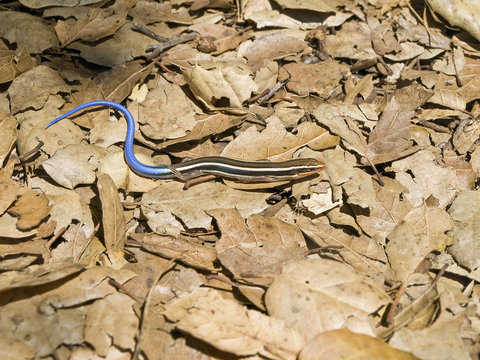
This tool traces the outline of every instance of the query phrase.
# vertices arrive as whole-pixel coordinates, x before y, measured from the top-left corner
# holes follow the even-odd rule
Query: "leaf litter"
[[[333,358],[446,359],[478,358],[480,347],[480,250],[478,240],[480,154],[479,57],[478,5],[472,1],[444,3],[432,0],[421,2],[357,1],[346,3],[286,0],[216,1],[145,1],[79,2],[21,0],[0,5],[0,310],[1,358],[194,359],[206,358],[329,359]],[[190,185],[187,190],[178,180],[154,180],[140,177],[129,169],[122,154],[126,123],[115,111],[103,108],[86,110],[46,130],[46,124],[84,102],[103,99],[126,104],[136,121],[135,152],[140,160],[151,165],[170,164],[185,158],[218,155],[242,159],[279,161],[308,156],[326,163],[323,173],[291,183],[239,183],[229,180]]]

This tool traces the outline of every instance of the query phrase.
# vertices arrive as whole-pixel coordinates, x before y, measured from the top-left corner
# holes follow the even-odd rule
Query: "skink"
[[[311,175],[320,171],[324,168],[324,164],[316,159],[302,158],[280,162],[258,161],[246,161],[217,156],[211,156],[188,160],[172,165],[150,166],[139,161],[134,154],[133,149],[135,126],[133,117],[129,110],[120,104],[104,100],[98,100],[85,103],[55,119],[46,126],[46,129],[61,120],[83,109],[94,106],[108,106],[116,109],[123,113],[127,121],[127,133],[124,147],[125,159],[132,170],[141,176],[162,179],[177,178],[185,181],[194,178],[207,175],[214,175],[244,182],[262,182],[288,180],[295,179]]]

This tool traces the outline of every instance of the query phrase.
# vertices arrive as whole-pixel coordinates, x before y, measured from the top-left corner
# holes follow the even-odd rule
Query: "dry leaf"
[[[88,205],[84,203],[78,194],[71,190],[64,189],[54,186],[43,180],[37,177],[31,181],[32,187],[40,189],[44,193],[45,193],[49,201],[50,211],[50,220],[56,221],[56,231],[71,224],[74,221],[79,221],[82,225],[82,230],[85,234],[86,237],[91,236],[95,227],[93,223],[92,214]]]
[[[406,198],[406,194],[409,192],[407,188],[401,185],[397,180],[386,177],[383,177],[384,187],[374,182],[373,184],[376,194],[376,202],[367,215],[361,212],[356,213],[358,223],[364,232],[373,237],[380,239],[384,242],[386,238],[390,233],[413,207],[409,200]]]
[[[126,239],[126,229],[125,218],[122,205],[120,201],[119,194],[111,178],[106,174],[98,174],[97,186],[102,206],[102,220],[105,244],[108,251],[112,251],[117,250],[122,251],[124,247]]]
[[[95,348],[97,354],[103,356],[107,355],[109,347],[114,344],[120,348],[132,351],[135,346],[134,338],[140,321],[133,310],[133,306],[135,302],[131,297],[120,293],[108,295],[104,298],[96,301],[93,305],[89,307],[86,313],[85,324],[85,340]],[[111,309],[117,309],[113,313]]]
[[[390,299],[380,287],[371,279],[357,272],[347,265],[334,261],[321,259],[298,261],[287,265],[283,270],[281,277],[277,277],[267,291],[265,300],[269,314],[276,318],[284,319],[287,325],[303,334],[308,340],[325,331],[345,327],[358,333],[373,334],[367,319],[370,314],[389,304]],[[309,324],[308,328],[304,324]]]
[[[64,148],[57,151],[52,157],[47,160],[43,161],[42,166],[47,173],[58,183],[69,189],[73,189],[79,184],[92,184],[96,179],[94,171],[97,167],[101,158],[106,157],[106,151],[98,146],[82,144],[77,144],[73,145],[69,145]]]
[[[62,47],[63,47],[77,40],[83,40],[89,42],[93,42],[114,34],[126,21],[126,12],[120,12],[116,13],[110,8],[92,8],[89,12],[88,17],[79,19],[79,20],[72,24],[59,20],[56,25],[55,28]]]
[[[27,48],[30,53],[38,54],[47,49],[58,46],[58,41],[52,28],[40,18],[26,13],[13,11],[2,11],[0,14],[0,34],[4,37],[11,43],[17,43],[17,49]]]
[[[300,124],[295,135],[287,131],[283,125],[277,117],[272,117],[267,120],[267,126],[262,132],[258,132],[257,127],[252,126],[247,129],[233,141],[228,144],[223,151],[221,155],[247,160],[256,160],[267,159],[273,161],[289,160],[296,151],[302,147],[307,146],[317,149],[330,147],[337,140],[329,134],[326,130],[313,123],[306,123]]]
[[[480,265],[480,247],[477,240],[477,235],[480,231],[478,227],[478,217],[480,210],[479,191],[463,191],[456,197],[448,211],[453,218],[454,227],[448,234],[453,237],[455,244],[447,249],[448,251],[460,265],[472,270],[477,269]]]
[[[284,66],[284,68],[291,76],[290,80],[287,84],[287,89],[301,96],[309,95],[309,93],[316,93],[322,98],[328,98],[334,91],[338,85],[339,81],[347,75],[349,71],[349,67],[334,60],[328,60],[317,64],[291,63]]]
[[[68,88],[57,72],[49,67],[42,65],[34,68],[20,75],[13,80],[8,90],[12,103],[12,107],[16,112],[30,108],[38,109],[43,107],[49,96],[61,92],[69,92]]]
[[[346,329],[327,331],[317,336],[303,348],[298,358],[300,360],[323,360],[349,358],[360,360],[380,359],[403,360],[413,360],[417,358],[409,353],[394,348],[386,344],[383,340],[352,332]]]
[[[478,15],[480,12],[480,8],[478,3],[474,1],[467,1],[451,2],[443,0],[428,0],[427,2],[431,8],[445,19],[453,26],[457,26],[467,31],[478,40],[480,41],[480,19]]]
[[[131,31],[132,23],[126,22],[120,29],[116,31],[115,35],[94,45],[86,44],[80,42],[76,42],[69,45],[69,48],[78,50],[83,58],[90,62],[100,65],[111,67],[124,64],[126,62],[141,56],[146,56],[145,49],[151,44],[151,40],[147,37],[137,32]]]
[[[150,234],[134,234],[130,236],[138,242],[140,246],[149,251],[158,254],[167,258],[181,261],[186,264],[203,270],[212,271],[216,270],[216,266],[214,263],[217,259],[217,253],[214,248],[205,247],[186,238],[177,238],[170,236],[163,236],[152,233]]]
[[[405,156],[415,151],[412,147],[412,142],[409,138],[410,132],[410,120],[415,112],[405,109],[394,97],[386,106],[380,119],[374,130],[370,134],[367,147],[367,157],[375,164],[383,163],[394,160]]]
[[[217,209],[206,212],[214,217],[221,232],[221,237],[216,248],[220,262],[227,269],[237,278],[247,278],[249,282],[264,284],[271,282],[269,278],[274,274],[279,274],[284,266],[289,262],[305,258],[308,252],[303,236],[297,227],[275,218],[264,218],[257,215],[253,215],[247,219],[247,225],[236,209]]]
[[[383,247],[370,238],[363,236],[359,237],[347,234],[342,230],[334,228],[326,222],[318,219],[312,220],[302,216],[297,222],[300,229],[313,241],[321,248],[336,247],[335,254],[331,257],[338,257],[338,259],[350,265],[359,272],[374,277],[378,277],[384,274],[387,268],[387,259]]]
[[[197,65],[191,69],[184,71],[184,76],[192,92],[198,100],[202,101],[207,107],[213,109],[217,106],[222,107],[226,107],[241,108],[243,102],[249,98],[252,92],[257,90],[258,87],[244,67],[229,65],[223,66],[219,63],[207,69],[201,67]],[[227,102],[221,103],[222,100]]]
[[[183,225],[179,228],[183,230],[190,229],[210,229],[212,219],[204,212],[212,209],[223,208],[235,208],[239,210],[240,214],[244,217],[263,211],[267,206],[264,200],[268,197],[268,193],[264,192],[246,192],[233,189],[219,183],[206,183],[197,185],[192,187],[187,190],[182,190],[184,184],[172,181],[159,183],[157,188],[143,195],[142,200],[142,206],[144,214],[148,217],[153,211],[158,212],[165,211],[171,213],[181,220]]]
[[[284,58],[289,55],[293,55],[298,53],[305,49],[306,45],[305,42],[294,37],[279,31],[258,38],[250,44],[244,55],[248,61],[248,65],[255,71],[267,65],[270,61]]]
[[[50,283],[57,281],[78,273],[84,269],[86,265],[78,264],[73,264],[66,262],[58,262],[53,264],[41,265],[33,265],[20,272],[5,272],[0,275],[1,292],[17,288],[33,287]]]
[[[98,167],[98,173],[108,174],[112,179],[116,187],[124,189],[128,191],[140,191],[144,192],[154,190],[157,186],[155,180],[139,176],[134,172],[131,169],[126,163],[124,153],[122,150],[112,152],[100,160]],[[146,164],[154,165],[151,158],[137,152],[136,156],[138,160]]]
[[[49,215],[51,208],[47,197],[44,193],[40,193],[34,190],[28,190],[17,200],[14,206],[9,209],[9,212],[19,217],[19,219],[16,225],[19,230],[28,230],[33,228]]]
[[[7,116],[5,112],[0,111],[0,167],[4,162],[4,161],[11,151],[14,144],[17,139],[17,122],[14,116]]]
[[[471,359],[467,351],[460,335],[460,328],[465,315],[463,312],[453,317],[448,311],[444,311],[442,316],[431,326],[424,329],[416,330],[411,330],[407,328],[403,328],[396,332],[390,341],[390,345],[398,349],[411,352],[414,355],[420,358],[424,358],[432,356],[437,359],[457,359],[466,360]],[[440,347],[435,345],[439,343],[443,345]]]
[[[170,320],[175,322],[177,328],[212,345],[220,350],[234,354],[238,356],[258,355],[273,359],[295,359],[298,353],[304,345],[305,341],[302,335],[296,331],[288,328],[282,320],[267,316],[255,310],[249,310],[233,300],[224,299],[217,290],[203,288],[196,290],[189,296],[166,305],[165,314]]]
[[[405,195],[414,207],[421,206],[424,200],[432,195],[439,200],[439,207],[441,208],[449,204],[454,197],[459,186],[455,170],[451,168],[446,168],[439,166],[435,160],[435,155],[431,152],[426,150],[422,150],[404,159],[396,161],[387,170],[396,172],[395,179],[409,190]]]
[[[146,98],[139,106],[139,122],[141,131],[149,138],[159,140],[180,138],[184,136],[195,127],[196,123],[195,115],[201,111],[190,101],[179,86],[169,83],[162,79],[157,83],[157,87],[149,92]]]
[[[438,207],[434,198],[428,198],[423,205],[410,211],[396,227],[387,237],[388,241],[385,250],[392,268],[395,272],[395,279],[402,281],[406,281],[410,275],[414,273],[417,268],[427,255],[433,251],[443,251],[447,245],[453,245],[452,238],[444,234],[453,228],[453,223],[451,218],[446,211]]]

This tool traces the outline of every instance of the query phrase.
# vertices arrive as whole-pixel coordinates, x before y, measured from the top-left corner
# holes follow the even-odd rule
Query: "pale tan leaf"
[[[153,233],[148,234],[132,234],[131,237],[141,246],[148,251],[155,253],[170,259],[178,260],[193,267],[205,270],[212,271],[216,270],[216,267],[214,263],[217,259],[217,253],[214,248],[210,248],[191,241],[187,238],[177,238],[170,236],[163,236]]]
[[[384,274],[387,268],[387,259],[383,247],[372,239],[365,236],[356,236],[350,235],[340,229],[335,228],[326,222],[318,219],[312,220],[306,217],[301,217],[297,222],[299,227],[305,235],[317,244],[321,248],[335,247],[336,250],[333,256],[350,265],[359,272],[377,278],[380,274]]]
[[[195,114],[201,112],[199,108],[188,98],[178,85],[170,84],[164,80],[158,82],[157,87],[148,93],[146,99],[139,105],[139,122],[141,131],[148,137],[155,140],[174,139],[183,137],[195,127],[196,123]]]
[[[433,103],[438,104],[450,108],[458,110],[465,110],[466,106],[466,101],[464,96],[456,90],[442,89],[436,89],[433,97],[429,101]]]
[[[106,356],[109,347],[114,344],[123,349],[128,349],[133,352],[135,344],[135,335],[137,331],[139,320],[133,309],[135,302],[131,297],[120,293],[115,293],[97,301],[88,308],[86,313],[85,324],[85,340],[95,348],[97,355]]]
[[[287,84],[287,89],[301,96],[305,96],[311,93],[317,94],[322,98],[327,98],[333,93],[341,79],[345,77],[349,72],[349,67],[335,60],[328,60],[316,64],[294,63],[287,64],[283,67],[291,76],[290,80]]]
[[[217,106],[219,101],[223,98],[229,102],[225,105],[220,105],[220,107],[224,106],[237,108],[241,108],[243,102],[250,97],[252,92],[257,90],[258,87],[244,67],[236,66],[224,66],[220,63],[215,66],[207,69],[203,68],[198,65],[191,69],[184,71],[185,78],[191,90],[198,100],[202,101],[207,107],[213,109]]]
[[[55,232],[64,227],[66,227],[72,223],[72,221],[79,221],[82,225],[82,230],[87,238],[93,234],[95,228],[92,217],[92,213],[89,207],[81,198],[77,193],[71,190],[52,185],[39,177],[33,177],[31,183],[31,187],[40,189],[44,193],[45,193],[49,201],[49,206],[51,206],[50,215],[50,219],[56,222]]]
[[[171,213],[182,220],[183,225],[180,230],[205,228],[206,230],[211,228],[212,218],[205,213],[205,211],[220,208],[237,208],[243,217],[247,217],[252,214],[262,212],[267,206],[265,200],[270,194],[262,191],[252,192],[248,192],[232,189],[218,182],[212,183],[204,183],[191,187],[187,190],[183,190],[183,184],[179,182],[160,182],[155,189],[143,195],[142,200],[142,210],[144,214],[148,216],[154,212],[158,212],[163,211]]]
[[[45,194],[34,190],[27,190],[16,202],[14,206],[9,209],[9,212],[19,217],[19,219],[16,225],[19,230],[28,230],[38,225],[43,219],[49,215],[51,207],[49,205],[49,200]]]
[[[339,107],[326,103],[324,103],[316,108],[312,113],[319,122],[327,127],[335,134],[341,137],[344,142],[361,156],[366,156],[367,150],[367,142],[363,134],[354,119],[347,115],[344,116],[345,109],[339,106]]]
[[[477,240],[480,235],[480,230],[478,221],[480,214],[480,195],[479,191],[463,191],[456,197],[448,211],[453,219],[454,227],[448,234],[456,241],[454,245],[448,248],[448,251],[460,265],[472,270],[480,267],[480,244]]]
[[[36,233],[36,229],[33,229],[25,231],[19,230],[16,225],[17,225],[18,219],[12,216],[7,213],[0,217],[0,237],[16,239],[22,238],[26,238]]]
[[[53,156],[42,163],[42,166],[52,179],[67,188],[71,189],[75,188],[78,184],[92,184],[96,179],[94,171],[97,167],[101,158],[105,157],[107,152],[102,148],[98,146],[82,144],[69,145],[64,148],[57,151]]]
[[[395,279],[402,281],[406,281],[410,275],[414,273],[418,266],[424,259],[427,255],[433,251],[443,251],[447,245],[453,245],[453,238],[444,234],[453,228],[453,223],[452,219],[445,210],[437,207],[438,203],[433,198],[429,198],[421,206],[411,210],[387,237],[388,241],[385,250],[392,268],[395,273]]]
[[[440,208],[444,207],[451,202],[460,186],[454,169],[442,167],[436,162],[435,155],[431,152],[427,150],[422,150],[404,159],[395,161],[387,170],[396,172],[395,179],[408,189],[408,191],[405,196],[415,208],[421,206],[426,199],[431,195],[438,199]]]
[[[383,187],[374,182],[373,184],[376,194],[376,203],[367,215],[360,212],[356,213],[356,218],[363,231],[371,236],[384,241],[390,233],[413,207],[409,200],[404,195],[408,193],[408,189],[400,184],[397,180],[386,177],[383,178],[384,183]]]
[[[7,116],[5,112],[0,111],[0,167],[10,152],[17,138],[17,122],[14,116]]]
[[[124,214],[118,191],[114,184],[112,179],[106,174],[98,174],[97,186],[102,206],[102,220],[105,245],[108,251],[115,250],[123,250],[126,239],[126,223]]]
[[[390,299],[380,287],[372,280],[366,276],[359,273],[347,265],[330,260],[321,259],[297,261],[288,265],[283,269],[281,277],[277,277],[267,291],[265,299],[268,311],[271,316],[285,320],[287,325],[303,334],[309,341],[324,331],[346,327],[358,333],[373,335],[373,331],[367,319],[370,314],[389,304]]]
[[[18,193],[21,187],[20,183],[10,179],[5,179],[4,181],[0,181],[0,215],[2,215],[7,209],[17,198]]]
[[[62,47],[67,45],[76,40],[82,40],[92,42],[114,34],[126,21],[126,12],[119,12],[115,13],[111,8],[91,8],[89,11],[88,17],[79,19],[74,24],[67,24],[66,22],[59,20],[55,27],[56,32]]]
[[[73,264],[66,262],[57,262],[57,263],[38,265],[33,265],[22,271],[13,271],[0,274],[1,291],[5,291],[17,288],[37,286],[54,282],[75,274],[81,271],[85,268],[85,265],[79,264]]]
[[[327,35],[325,42],[326,49],[331,57],[336,58],[348,58],[358,60],[374,59],[378,56],[373,49],[371,40],[372,32],[369,26],[366,22],[358,21],[350,21],[346,23],[334,34]]]
[[[386,105],[382,115],[375,128],[370,134],[368,141],[367,152],[368,158],[375,164],[391,161],[409,154],[415,149],[411,150],[412,142],[409,138],[410,132],[410,121],[415,111],[407,110],[393,97],[390,102]]]
[[[255,71],[267,65],[270,61],[284,58],[289,55],[294,55],[300,52],[306,48],[306,43],[303,41],[287,34],[281,31],[277,31],[258,38],[249,45],[244,54],[248,61],[248,65]],[[286,16],[275,11],[277,20]],[[258,20],[261,14],[256,14]],[[291,18],[286,20],[293,22]]]
[[[75,344],[82,342],[83,334],[84,313],[82,308],[68,308],[70,309],[59,308],[55,309],[50,299],[37,295],[3,305],[0,314],[0,321],[2,325],[0,328],[0,338],[7,338],[19,340],[35,350],[36,358],[45,357],[54,352],[62,343]]]
[[[304,337],[296,331],[287,327],[283,320],[267,316],[255,310],[250,310],[233,300],[225,299],[221,296],[219,291],[206,288],[202,288],[194,291],[190,296],[179,299],[166,305],[165,314],[170,320],[175,322],[177,328],[212,345],[220,350],[240,356],[259,355],[272,359],[296,359],[298,353],[305,344]]]
[[[383,340],[374,338],[369,336],[355,333],[346,329],[338,329],[324,332],[317,336],[304,347],[299,355],[298,360],[321,360],[340,359],[347,357],[358,360],[382,359],[399,360],[413,360],[417,358],[409,353],[394,348],[386,344]]]
[[[480,5],[475,1],[457,1],[451,2],[447,0],[427,0],[427,2],[431,8],[445,19],[453,26],[457,26],[467,31],[478,40],[480,41]]]
[[[480,120],[464,119],[456,129],[452,139],[452,141],[455,147],[455,150],[462,154],[464,154],[471,150],[473,146],[480,136]]]
[[[69,89],[63,80],[56,71],[45,65],[34,67],[34,68],[20,75],[13,80],[8,90],[11,101],[11,105],[15,112],[29,108],[39,109],[39,108],[43,107],[49,96],[61,92],[69,92]]]
[[[15,59],[15,52],[10,50],[0,50],[0,84],[6,83],[12,81],[15,77],[17,72],[16,68]]]
[[[376,203],[375,194],[375,190],[373,186],[373,181],[370,175],[358,168],[354,167],[356,164],[356,158],[351,154],[339,149],[334,150],[327,150],[323,152],[324,158],[326,164],[325,171],[328,175],[334,188],[333,191],[335,201],[341,198],[335,187],[341,187],[346,194],[348,203],[357,205],[363,208],[372,208]]]
[[[395,348],[410,352],[421,359],[429,358],[442,359],[448,359],[469,360],[471,357],[461,337],[461,328],[465,320],[465,314],[463,311],[457,314],[452,314],[448,311],[442,311],[440,317],[431,326],[420,329],[410,329],[406,327],[398,330],[393,336],[389,344]],[[438,346],[439,342],[443,346]]]
[[[34,359],[35,352],[33,348],[29,346],[23,341],[12,338],[5,338],[1,337],[0,340],[0,358],[7,360],[30,359]]]
[[[306,146],[318,149],[323,149],[329,147],[335,141],[329,133],[323,128],[313,123],[305,122],[299,125],[295,135],[287,131],[284,126],[278,118],[274,116],[267,119],[267,126],[261,133],[254,125],[247,129],[233,141],[228,144],[220,155],[247,160],[258,160],[267,159],[271,161],[291,160],[293,154],[299,149]]]
[[[124,189],[128,191],[137,192],[147,192],[156,188],[157,184],[155,180],[139,176],[134,172],[131,169],[126,163],[124,153],[122,150],[116,150],[101,159],[98,165],[98,173],[108,174],[112,179],[116,187]],[[146,164],[153,165],[154,164],[151,158],[141,153],[137,153],[136,156],[140,161]]]
[[[0,34],[11,43],[17,43],[17,49],[27,48],[30,53],[37,54],[49,48],[58,46],[58,41],[52,28],[39,17],[24,12],[10,11],[2,11],[0,14]]]
[[[134,58],[146,55],[145,49],[151,44],[151,39],[144,35],[131,30],[133,24],[127,21],[121,28],[116,31],[115,35],[97,43],[93,46],[89,44],[81,42],[70,43],[69,48],[78,50],[83,58],[90,62],[100,65],[112,67],[119,65],[124,65],[127,61],[127,67]]]
[[[129,95],[136,84],[143,81],[152,71],[154,68],[154,64],[152,63],[146,66],[142,63],[138,61],[130,61],[128,63],[113,67],[108,71],[102,73],[95,78],[95,83],[101,86],[106,100],[117,102],[121,102]],[[95,51],[98,51],[99,47],[95,46]]]
[[[297,227],[275,218],[264,218],[254,214],[245,222],[236,209],[208,210],[208,214],[214,217],[222,233],[217,249],[219,259],[224,267],[228,269],[236,278],[248,277],[250,281],[264,285],[270,283],[271,279],[265,275],[280,273],[281,269],[289,262],[306,257],[308,251],[302,235]]]

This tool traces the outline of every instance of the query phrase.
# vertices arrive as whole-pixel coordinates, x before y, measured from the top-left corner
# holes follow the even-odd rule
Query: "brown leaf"
[[[367,149],[367,155],[374,164],[377,164],[394,160],[409,154],[416,149],[410,149],[413,142],[409,140],[410,128],[410,118],[414,115],[414,111],[407,111],[402,108],[401,104],[398,103],[395,98],[392,98],[383,111],[383,114],[374,130],[370,134]]]
[[[205,68],[197,65],[191,69],[185,70],[183,74],[191,90],[195,97],[211,109],[215,109],[216,106],[225,107],[241,108],[244,101],[250,98],[252,92],[258,89],[257,84],[252,80],[247,68],[243,66],[224,65],[219,62],[216,66]],[[219,104],[220,99],[228,100],[227,104]]]
[[[122,64],[121,66],[115,66],[108,71],[102,73],[94,79],[95,84],[101,86],[106,100],[117,102],[123,101],[131,92],[133,88],[138,82],[142,82],[151,72],[154,68],[154,63],[144,66],[140,61],[131,61],[126,64]]]
[[[89,10],[88,17],[79,19],[74,24],[67,24],[66,22],[59,20],[55,26],[56,31],[62,47],[63,47],[77,40],[83,40],[89,42],[93,42],[114,34],[126,21],[126,12],[121,12],[115,13],[111,8],[93,8]]]
[[[324,332],[317,336],[304,347],[299,355],[298,360],[318,360],[339,359],[347,356],[359,360],[380,359],[403,360],[413,360],[418,358],[407,352],[393,348],[382,340],[353,332],[347,329],[338,329]]]
[[[300,332],[309,340],[313,339],[318,334],[328,330],[337,329],[345,327],[355,329],[356,332],[373,335],[373,331],[367,319],[370,314],[389,304],[390,299],[385,293],[374,281],[352,269],[350,266],[326,259],[315,259],[294,262],[284,267],[281,277],[277,277],[267,291],[265,299],[269,314],[275,318],[283,319],[289,327]]]
[[[8,90],[11,101],[11,105],[15,112],[29,108],[39,109],[39,108],[43,107],[49,96],[61,92],[69,92],[68,88],[56,71],[45,65],[40,65],[20,75],[13,80]]]
[[[135,346],[135,335],[137,331],[139,320],[134,311],[133,306],[135,302],[132,298],[124,294],[118,293],[114,293],[94,302],[86,311],[85,326],[85,340],[95,348],[97,355],[106,356],[110,346],[115,345],[123,349],[133,350]],[[110,311],[115,308],[117,311]]]
[[[108,251],[115,250],[123,250],[126,239],[126,223],[122,205],[120,200],[118,191],[110,177],[106,174],[98,174],[97,186],[102,206],[102,221],[105,245]]]
[[[11,43],[17,43],[17,49],[26,48],[30,53],[37,54],[49,48],[58,46],[58,41],[52,28],[39,17],[22,12],[12,11],[2,11],[0,14],[0,34]]]
[[[284,265],[294,260],[304,258],[307,254],[307,249],[302,235],[296,226],[284,223],[276,218],[266,219],[254,215],[245,222],[236,209],[208,210],[208,214],[215,218],[222,234],[217,247],[218,256],[223,266],[227,268],[236,278],[247,278],[251,282],[264,284],[272,281],[266,275],[279,274]]]
[[[311,93],[316,93],[322,98],[328,98],[337,86],[339,82],[349,70],[348,66],[342,64],[335,60],[329,60],[315,64],[291,63],[284,66],[284,67],[292,77],[287,84],[287,88],[291,91],[301,96],[305,96]]]
[[[147,95],[145,100],[139,105],[139,117],[138,119],[142,133],[146,135],[148,138],[157,140],[172,139],[183,137],[195,127],[196,123],[195,115],[201,111],[186,95],[178,85],[170,84],[165,81],[159,81],[156,89],[151,90]]]
[[[386,177],[383,178],[384,183],[383,187],[374,181],[373,185],[376,193],[376,204],[370,210],[368,214],[357,212],[356,218],[363,231],[374,238],[379,239],[383,242],[390,233],[410,211],[413,207],[405,195],[409,190],[400,184],[397,180]]]
[[[335,247],[335,252],[332,256],[350,265],[359,272],[374,277],[378,277],[384,274],[387,268],[387,259],[383,247],[378,244],[372,239],[365,236],[353,236],[340,229],[336,229],[326,222],[315,219],[313,221],[305,217],[301,217],[297,223],[301,230],[313,241],[322,248]]]
[[[411,210],[387,237],[388,241],[385,250],[392,268],[395,272],[395,279],[402,281],[406,281],[410,275],[414,273],[418,266],[424,259],[427,255],[433,251],[443,251],[447,245],[453,245],[453,239],[449,236],[445,235],[445,232],[453,228],[453,223],[451,218],[445,210],[438,208],[435,199],[431,197],[421,206]]]
[[[0,275],[1,292],[17,288],[33,287],[50,283],[60,280],[82,271],[86,266],[82,264],[72,264],[68,262],[59,262],[55,263],[42,265],[33,265],[20,272],[5,272]]]
[[[366,156],[367,152],[367,142],[362,132],[353,118],[348,115],[344,116],[344,111],[347,110],[339,106],[335,106],[331,104],[325,103],[316,108],[312,113],[319,122],[329,128],[331,132],[341,137],[343,141],[347,143],[347,146],[351,148],[362,156]]]
[[[292,36],[289,36],[280,31],[257,38],[247,49],[245,55],[248,61],[248,65],[255,71],[268,64],[270,61],[283,58],[289,55],[293,55],[298,53],[305,49],[306,43]]]
[[[197,268],[212,271],[216,269],[214,263],[217,259],[217,254],[215,249],[203,246],[187,239],[177,238],[170,236],[163,236],[153,233],[148,234],[132,234],[131,237],[138,242],[145,249],[149,251],[160,255],[170,259],[175,259],[181,261],[186,264]]]
[[[17,139],[17,122],[14,116],[8,116],[2,111],[0,111],[0,168],[4,161],[11,151],[15,142]]]
[[[8,210],[20,218],[17,224],[18,229],[23,230],[28,230],[38,225],[45,217],[49,215],[51,208],[49,205],[49,201],[44,193],[39,193],[34,190],[29,190],[20,197],[16,202],[14,206]]]
[[[448,248],[448,252],[453,255],[455,259],[460,265],[472,270],[480,267],[480,246],[477,240],[480,232],[478,225],[478,221],[480,212],[480,195],[479,191],[463,191],[456,197],[448,211],[453,218],[454,227],[448,234],[453,237],[455,244]]]
[[[304,338],[296,331],[287,327],[282,320],[267,316],[255,310],[250,310],[233,300],[224,299],[217,290],[202,288],[194,291],[190,296],[179,299],[166,305],[165,314],[170,320],[175,322],[179,329],[210,344],[220,350],[240,356],[255,355],[257,354],[271,359],[296,359],[298,353],[305,344]]]

